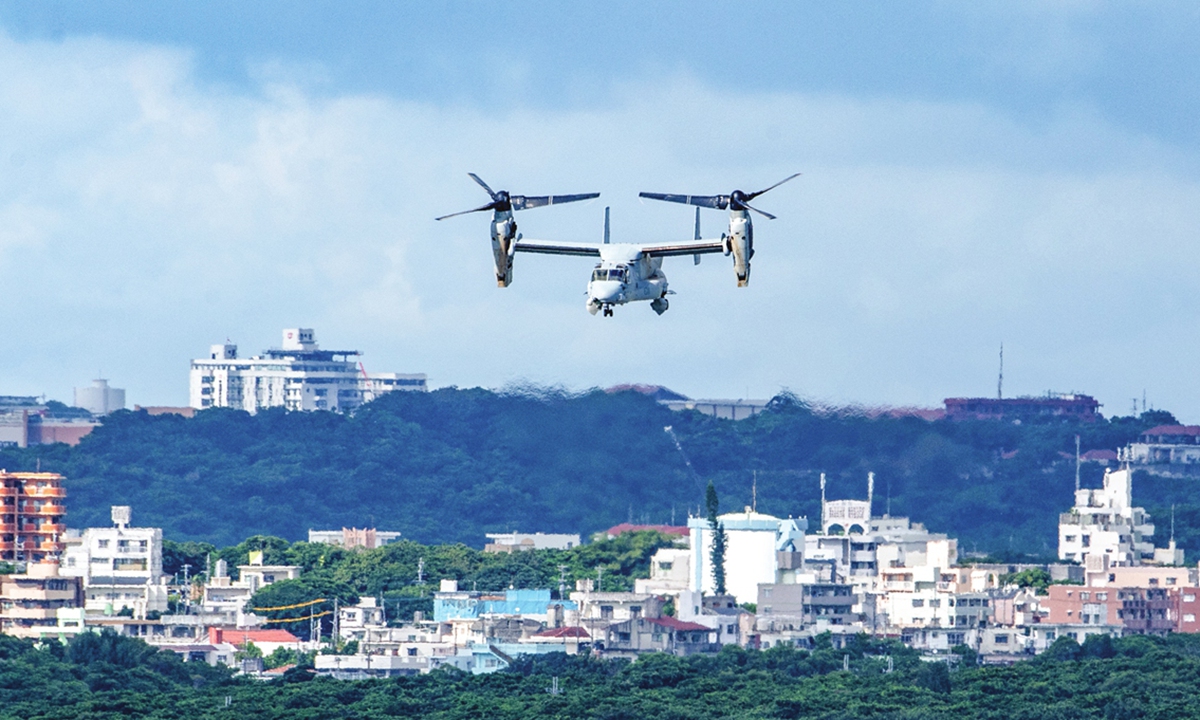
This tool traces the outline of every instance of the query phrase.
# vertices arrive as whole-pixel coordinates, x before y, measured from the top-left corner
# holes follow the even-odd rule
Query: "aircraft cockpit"
[[[593,281],[608,281],[625,282],[627,275],[627,268],[623,266],[613,267],[607,267],[597,266],[594,270],[592,278]]]

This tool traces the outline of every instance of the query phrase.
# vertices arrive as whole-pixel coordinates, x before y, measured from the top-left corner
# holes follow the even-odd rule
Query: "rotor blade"
[[[555,195],[549,196],[525,196],[517,195],[511,196],[510,200],[514,211],[591,199],[599,197],[601,193],[585,193],[581,194]]]
[[[477,183],[487,191],[489,195],[494,199],[496,198],[496,194],[480,177],[473,173],[468,172],[468,175]]]
[[[494,209],[495,203],[489,203],[489,204],[473,209],[454,213],[435,218],[435,221],[438,221],[457,216],[488,210]]]
[[[725,195],[711,196],[696,196],[677,194],[669,194],[640,192],[639,197],[663,201],[724,210],[728,207],[730,197]]]
[[[776,216],[753,207],[743,202],[742,206],[748,209],[760,214],[769,219],[776,219]]]
[[[796,173],[784,179],[765,189],[752,193],[746,195],[746,199],[750,200],[767,192],[801,175],[801,173]]]

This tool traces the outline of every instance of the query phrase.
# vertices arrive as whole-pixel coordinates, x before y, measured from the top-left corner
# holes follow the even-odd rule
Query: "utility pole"
[[[184,594],[185,614],[191,614],[187,611],[190,609],[190,597],[191,593],[190,591],[189,572],[191,565],[185,562],[182,566],[184,573]]]
[[[757,512],[757,469],[753,470],[752,493],[752,511]]]
[[[424,565],[425,565],[423,557],[419,557],[418,564],[417,581],[418,585],[424,585]]]
[[[568,567],[567,565],[559,565],[558,568],[560,572],[559,585],[559,600],[565,600],[565,586]]]
[[[1079,492],[1079,437],[1076,433],[1075,440],[1075,492]]]
[[[340,623],[339,598],[335,596],[334,600],[333,627],[331,642],[332,647],[336,652],[340,639]]]

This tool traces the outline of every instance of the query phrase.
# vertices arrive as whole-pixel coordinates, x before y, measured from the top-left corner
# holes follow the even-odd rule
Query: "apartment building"
[[[1075,492],[1075,503],[1071,510],[1059,516],[1059,559],[1085,563],[1087,556],[1106,556],[1108,564],[1120,566],[1132,566],[1155,562],[1155,550],[1152,540],[1156,528],[1143,508],[1132,506],[1132,470],[1105,471],[1102,489],[1080,489]]]
[[[39,563],[58,560],[63,551],[63,537],[65,533],[65,491],[62,476],[56,473],[28,472],[8,472],[0,469],[0,560],[16,563],[21,562]]]
[[[300,411],[326,410],[340,412],[349,412],[380,395],[397,390],[427,390],[427,377],[423,374],[367,373],[360,362],[351,359],[362,354],[355,350],[320,350],[311,328],[284,329],[282,347],[264,350],[261,355],[239,359],[237,346],[229,343],[212,346],[208,357],[192,360],[189,381],[189,403],[192,408],[229,407],[254,413],[261,409],[277,407]]]
[[[145,618],[150,612],[162,613],[168,610],[167,578],[162,571],[162,528],[131,528],[131,507],[114,505],[111,509],[112,528],[86,528],[79,537],[68,539],[61,572],[65,575],[82,578],[85,596],[84,607],[89,614],[112,615],[128,609],[138,618]]]
[[[83,629],[77,612],[73,618],[70,610],[79,608],[82,603],[82,590],[79,578],[59,576],[57,562],[30,563],[26,572],[19,574],[0,575],[0,634],[29,638],[56,637],[75,634]]]
[[[1042,606],[1047,612],[1046,622],[1055,624],[1104,625],[1121,626],[1125,634],[1164,634],[1175,629],[1174,613],[1176,604],[1166,588],[1123,588],[1117,587],[1095,588],[1055,585],[1048,588],[1048,597],[1043,599]]]

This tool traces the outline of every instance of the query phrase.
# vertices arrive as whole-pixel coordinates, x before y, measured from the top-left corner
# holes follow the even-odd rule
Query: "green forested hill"
[[[626,520],[679,523],[703,501],[701,482],[688,470],[663,426],[672,425],[700,477],[716,482],[725,510],[749,504],[755,476],[759,510],[779,515],[818,515],[818,473],[829,474],[829,497],[865,497],[867,471],[877,472],[874,512],[910,516],[931,528],[960,537],[962,551],[1054,553],[1057,514],[1070,505],[1075,467],[1060,454],[1074,451],[1074,433],[1082,433],[1084,449],[1117,447],[1164,418],[1159,413],[1075,427],[1063,424],[956,423],[816,413],[788,396],[777,398],[770,411],[738,423],[667,410],[639,393],[500,394],[482,390],[445,389],[429,393],[394,393],[369,404],[352,417],[323,413],[204,411],[192,419],[121,411],[78,445],[0,450],[0,468],[55,470],[68,476],[70,526],[106,525],[109,504],[132,504],[137,525],[163,526],[168,537],[230,545],[256,533],[301,540],[309,528],[373,527],[396,530],[417,541],[482,544],[484,532],[514,530],[592,532]],[[1138,477],[1134,498],[1157,512],[1165,544],[1167,507],[1178,502],[1177,534],[1187,548],[1200,551],[1200,507],[1192,482]],[[1085,485],[1099,483],[1099,468],[1085,468]]]

